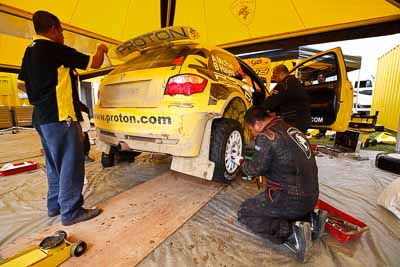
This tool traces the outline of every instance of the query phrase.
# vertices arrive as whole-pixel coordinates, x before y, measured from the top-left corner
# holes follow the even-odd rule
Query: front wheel
[[[215,167],[213,176],[214,180],[225,182],[230,182],[234,178],[239,166],[235,164],[234,160],[235,158],[243,155],[243,130],[241,125],[238,121],[231,119],[219,119],[214,121],[211,134],[210,151],[210,160],[215,163]]]

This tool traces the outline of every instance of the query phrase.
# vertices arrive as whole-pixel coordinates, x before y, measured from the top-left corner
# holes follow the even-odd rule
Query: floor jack
[[[70,242],[66,240],[67,234],[65,231],[56,231],[55,233],[49,236],[42,240],[38,247],[34,247],[26,250],[16,255],[1,261],[0,262],[0,267],[19,267],[30,266],[41,267],[58,266],[65,261],[71,257],[78,257],[85,253],[87,246],[85,242],[80,240],[74,243]]]

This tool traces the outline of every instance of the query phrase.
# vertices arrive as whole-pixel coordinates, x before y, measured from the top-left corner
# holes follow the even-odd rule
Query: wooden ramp
[[[61,266],[134,266],[147,256],[155,248],[179,228],[217,193],[221,189],[221,185],[216,183],[170,171],[149,181],[139,185],[112,198],[97,206],[103,208],[103,213],[93,220],[66,227],[59,224],[53,226],[33,236],[20,239],[1,249],[0,254],[3,258],[10,256],[36,245],[46,236],[58,230],[66,231],[70,240],[82,239],[88,244],[88,251],[82,256],[78,258],[71,258]]]

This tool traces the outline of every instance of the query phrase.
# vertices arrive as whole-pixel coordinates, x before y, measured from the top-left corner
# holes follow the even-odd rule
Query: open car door
[[[303,85],[310,98],[310,106],[312,121],[311,128],[322,129],[330,129],[335,131],[342,132],[346,130],[351,118],[353,98],[353,88],[351,83],[348,79],[344,59],[340,48],[335,48],[317,54],[307,59],[295,67],[290,73],[298,78]]]

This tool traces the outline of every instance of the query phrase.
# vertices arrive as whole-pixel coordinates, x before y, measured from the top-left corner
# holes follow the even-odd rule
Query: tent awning
[[[98,43],[103,42],[112,47],[123,41],[167,25],[186,25],[195,28],[200,34],[200,41],[207,44],[215,44],[236,53],[258,51],[266,48],[269,44],[274,43],[274,47],[294,47],[313,42],[332,41],[332,38],[361,38],[371,34],[378,35],[400,32],[400,10],[395,1],[377,0],[338,0],[334,1],[288,0],[275,1],[249,0],[213,0],[193,1],[171,0],[118,0],[113,2],[102,0],[73,0],[65,2],[46,0],[2,0],[0,7],[0,48],[6,48],[14,58],[13,63],[1,53],[0,64],[19,65],[23,52],[20,48],[28,45],[34,29],[30,20],[32,13],[38,10],[46,10],[58,16],[64,25],[66,43],[78,49],[89,53],[93,52]],[[328,33],[346,31],[358,28],[358,34],[349,36]]]

